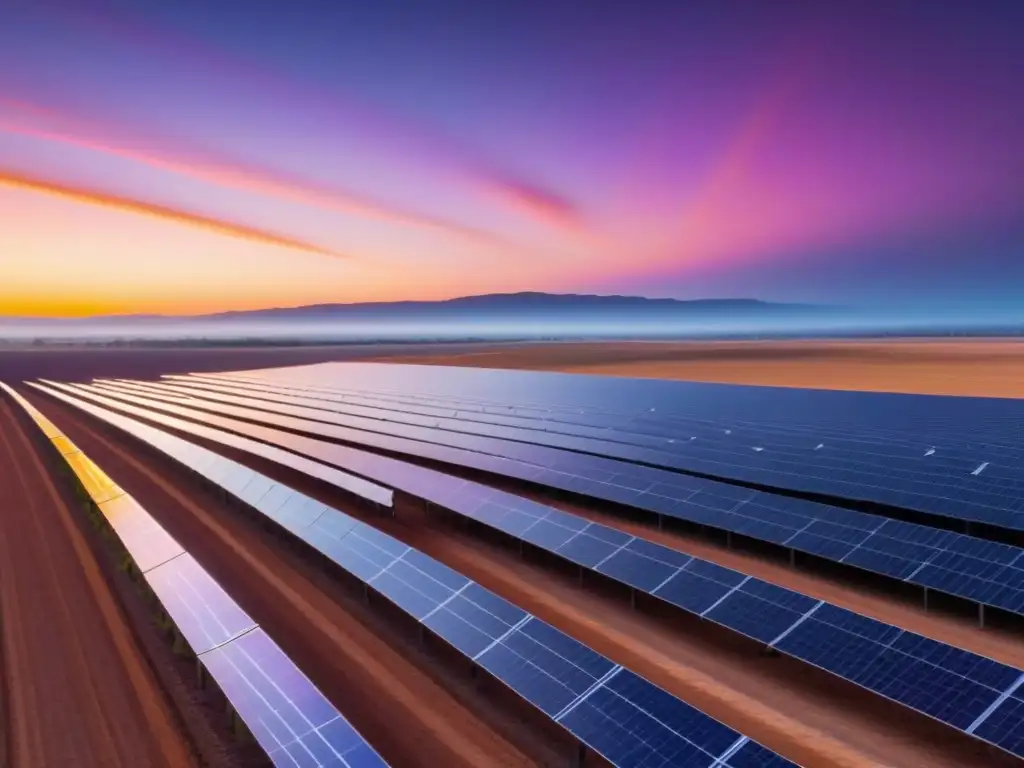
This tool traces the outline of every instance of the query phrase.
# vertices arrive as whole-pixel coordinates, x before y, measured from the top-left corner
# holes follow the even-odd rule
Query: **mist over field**
[[[850,310],[778,312],[649,313],[628,311],[505,313],[481,313],[475,316],[450,317],[425,315],[370,318],[317,316],[272,317],[248,316],[183,318],[137,317],[66,320],[0,318],[0,340],[15,344],[68,342],[81,343],[204,341],[221,343],[233,341],[264,340],[279,343],[351,343],[381,341],[405,341],[611,339],[794,338],[839,337],[904,334],[931,336],[1017,335],[1024,326],[1013,314],[977,314],[943,319],[911,312],[871,312]]]

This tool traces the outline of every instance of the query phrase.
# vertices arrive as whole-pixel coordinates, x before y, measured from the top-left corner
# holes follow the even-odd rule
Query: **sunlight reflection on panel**
[[[80,451],[67,453],[64,457],[92,500],[98,505],[124,494],[123,490],[91,460]]]
[[[155,567],[172,559],[185,551],[141,506],[133,497],[125,494],[99,505],[101,511],[135,561],[139,570],[144,573]]]

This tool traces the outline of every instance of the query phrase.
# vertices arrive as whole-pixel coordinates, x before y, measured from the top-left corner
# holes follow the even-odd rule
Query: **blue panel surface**
[[[293,531],[389,597],[398,605],[506,684],[537,708],[555,718],[598,689],[618,667],[605,657],[458,574],[387,535],[360,522],[347,522],[331,531],[324,526],[335,516],[348,517],[330,508],[304,529]],[[280,759],[306,759],[312,752],[306,745],[304,727],[309,724],[290,710],[277,692],[267,689],[260,670],[250,669],[247,654],[236,657],[259,629],[208,652],[210,671],[223,676],[239,702],[238,710],[269,704],[275,716],[263,712],[255,726],[257,738]],[[187,462],[196,458],[189,444],[168,434],[156,435],[127,418],[69,399],[73,403],[138,435],[146,435],[175,458]],[[508,507],[492,503],[495,510],[515,513],[532,522],[560,514],[539,504],[516,500]],[[648,683],[647,696],[667,707],[674,701],[706,729],[714,721]],[[484,505],[466,495],[453,494],[450,498],[479,512]],[[601,537],[629,544],[634,539],[608,530]],[[587,743],[599,751],[611,747],[607,743]],[[592,524],[570,522],[579,529],[591,530]],[[484,497],[498,499],[502,494],[488,490]],[[281,510],[289,503],[278,500]],[[660,553],[667,560],[676,556]],[[673,567],[645,558],[663,567]],[[465,483],[460,490],[474,487]],[[700,732],[687,737],[701,738]],[[433,478],[427,471],[421,477]],[[732,731],[735,740],[743,738]]]
[[[937,582],[932,571],[919,571],[921,565],[953,545],[965,550],[978,549],[988,543],[957,534],[799,500],[780,497],[692,477],[682,478],[657,468],[636,466],[597,456],[581,456],[545,446],[531,446],[507,440],[468,444],[463,438],[453,439],[451,430],[418,427],[417,440],[331,425],[314,425],[294,417],[241,410],[236,411],[298,428],[318,430],[359,442],[519,478],[622,503],[782,545],[872,571],[1017,612],[1024,610],[1024,594],[984,588],[963,572],[965,579],[947,578]],[[567,534],[550,525],[533,523],[516,512],[484,507],[479,512],[480,518],[513,535],[526,534],[526,539],[539,545],[554,545]],[[1007,546],[994,555],[1004,562],[1024,562],[1024,550]],[[175,396],[167,385],[144,385],[143,391],[172,402]],[[276,407],[272,401],[264,400],[261,407]],[[1024,579],[1024,569],[1016,569],[1014,575]],[[248,398],[233,398],[243,404]]]
[[[511,530],[526,530],[544,520],[558,521],[558,526],[575,525],[583,531],[552,550],[557,552],[586,537],[610,550],[595,566],[611,563],[608,575],[687,608],[689,599],[700,603],[704,616],[770,644],[778,636],[777,648],[963,730],[1000,701],[1004,680],[1021,673],[979,657],[893,628],[707,562],[676,553],[594,523],[569,523],[571,515],[467,481],[453,480],[430,470],[306,438],[265,430],[261,436],[321,458],[321,451],[352,458],[372,478],[400,479],[408,491],[500,528],[510,519],[518,520]],[[425,619],[457,638],[451,641],[549,715],[571,711],[576,698],[600,689],[599,670],[586,670],[564,648],[560,653],[524,630],[539,620],[527,617],[524,624],[502,626],[474,609],[455,613],[456,606],[466,609],[460,594],[430,610]],[[375,531],[363,535],[358,525],[342,539],[358,551],[380,559],[374,565],[382,571],[407,550],[386,544],[389,538]],[[879,536],[877,523],[866,536],[858,551],[875,539],[896,542],[894,538]],[[799,505],[784,504],[782,511],[790,515]],[[925,546],[919,542],[905,542],[913,547]],[[426,610],[428,602],[412,609]],[[662,579],[651,587],[655,574]]]
[[[621,548],[621,545],[611,544],[593,536],[588,531],[577,535],[556,549],[556,553],[575,563],[592,568],[608,558]]]
[[[684,569],[671,578],[654,592],[656,596],[685,610],[698,614],[702,614],[716,604],[735,588],[693,573],[688,569]]]
[[[621,549],[597,566],[597,571],[643,591],[650,591],[655,589],[677,572],[678,567],[666,564],[641,555],[627,549]]]
[[[147,572],[144,578],[195,653],[200,654],[226,642],[233,637],[254,627],[255,623],[196,561],[189,553],[183,554]]]
[[[722,768],[784,768],[795,765],[778,754],[768,750],[756,742],[746,741],[735,753],[722,762]]]
[[[189,382],[190,387],[240,387],[266,398],[301,397],[347,414],[389,413],[388,418],[410,420],[429,414],[439,420],[463,420],[462,431],[526,439],[526,431],[549,444],[617,456],[796,490],[815,490],[869,500],[901,503],[949,515],[1001,521],[1019,528],[1023,519],[1005,488],[1021,493],[1004,461],[993,461],[996,452],[1012,461],[1021,459],[1020,434],[1024,411],[1018,403],[964,398],[932,398],[864,393],[821,392],[674,382],[613,381],[574,375],[572,388],[544,373],[509,372],[488,376],[469,369],[424,372],[421,367],[404,372],[370,364],[321,365],[301,371],[265,371]],[[431,398],[419,397],[408,388],[427,379],[448,390]],[[530,391],[545,402],[537,405],[516,403]],[[637,404],[646,401],[659,403],[654,412]],[[977,418],[984,410],[1000,413],[1000,417]],[[969,434],[981,436],[976,445],[965,441]],[[339,376],[351,384],[343,389],[335,384]],[[928,420],[929,408],[943,417]]]
[[[291,768],[298,766],[368,768],[387,765],[259,627],[227,644],[202,655],[201,660],[276,766]]]
[[[707,618],[764,643],[770,643],[797,622],[815,603],[806,597],[809,604],[798,610],[762,598],[747,591],[748,586],[762,582],[752,579],[739,587],[718,604],[703,615]]]
[[[275,766],[322,768],[374,768],[387,765],[276,645],[188,552],[184,551],[131,496],[121,495],[100,507],[144,575],[145,580],[177,628]],[[158,447],[176,443],[187,466],[198,471],[220,466],[225,479],[233,470],[210,452],[142,424],[135,424],[139,435]],[[265,481],[251,496],[260,499],[273,485]]]
[[[476,658],[481,666],[547,714],[553,717],[596,683],[597,679],[591,676],[568,660],[519,631],[514,631],[508,637],[492,646]]]
[[[1007,698],[992,711],[974,732],[978,736],[997,745],[1019,757],[1024,758],[1024,696],[1014,695]]]
[[[822,606],[775,645],[777,649],[840,675],[870,690],[965,731],[1002,696],[1003,692],[1022,676],[1020,671],[976,655],[893,627],[889,633],[883,633],[868,620],[830,606]]]

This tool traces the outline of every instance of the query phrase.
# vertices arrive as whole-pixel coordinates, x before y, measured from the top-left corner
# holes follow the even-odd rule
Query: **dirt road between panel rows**
[[[505,739],[416,665],[394,649],[377,631],[358,620],[299,565],[296,557],[233,510],[183,486],[180,479],[169,477],[154,463],[95,429],[89,421],[69,408],[35,396],[33,402],[127,491],[144,502],[146,507],[284,649],[392,765],[432,767],[525,766],[537,764]]]
[[[76,513],[55,484],[41,458],[5,398],[0,401],[0,623],[4,682],[5,748],[2,765],[17,768],[90,765],[128,768],[194,765],[189,742],[107,586],[96,559],[73,517]]]

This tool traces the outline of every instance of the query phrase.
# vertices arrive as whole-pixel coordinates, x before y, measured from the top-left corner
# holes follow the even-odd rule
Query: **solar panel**
[[[296,534],[410,614],[540,710],[617,765],[672,765],[683,754],[691,766],[723,766],[727,750],[745,737],[633,673],[629,673],[605,657],[429,557],[339,511],[329,508]],[[226,458],[210,459],[211,452],[163,431],[46,388],[39,388],[124,430],[191,467],[202,467],[204,476],[238,495],[262,475]],[[626,742],[643,748],[644,762],[636,762],[636,754],[626,754],[616,763],[606,750],[622,755],[621,745],[593,733],[588,719],[567,716],[581,706],[617,716],[616,726]],[[256,687],[260,678],[241,663],[253,641],[251,632],[212,652],[216,670],[236,669],[250,687]],[[296,743],[307,749],[302,732],[268,729],[284,751]],[[759,754],[772,765],[791,766],[790,762],[762,747]],[[277,706],[280,699],[265,688],[262,697],[270,707]],[[605,688],[615,696],[615,708],[609,708]],[[618,672],[628,684],[613,685]],[[308,498],[293,490],[295,498]],[[237,644],[237,651],[224,649]]]
[[[178,386],[242,392],[252,396],[297,402],[296,397],[317,407],[377,418],[402,420],[403,415],[426,416],[457,431],[461,429],[468,432],[601,452],[602,447],[594,443],[566,442],[557,435],[571,435],[671,451],[679,429],[690,432],[689,440],[720,441],[723,435],[735,432],[697,421],[683,422],[663,418],[656,422],[640,424],[628,419],[617,425],[591,426],[587,423],[576,423],[589,418],[608,419],[592,413],[586,417],[574,413],[554,413],[549,409],[534,416],[511,416],[506,413],[493,414],[494,408],[449,401],[433,406],[407,395],[404,400],[373,393],[332,392],[322,387],[303,389],[249,379],[191,376],[166,376]],[[785,447],[816,450],[825,447],[823,443],[812,443],[807,436],[792,437],[745,426],[729,442],[741,438],[767,445],[773,449]],[[895,456],[888,443],[872,444],[872,453],[859,454],[859,460],[890,470],[909,455],[920,458],[922,451],[913,448],[909,454],[899,445]],[[967,460],[961,465],[950,465],[947,460],[953,452],[946,450],[931,465],[936,472],[964,471],[975,466]],[[844,445],[845,437],[830,436],[830,447],[835,448]],[[493,425],[521,428],[495,432]],[[409,422],[421,424],[433,422],[420,419]],[[613,451],[605,455],[622,455]],[[622,424],[637,424],[631,428]]]
[[[964,435],[1018,446],[1024,409],[1018,401],[983,398],[944,397],[832,391],[688,382],[617,379],[596,376],[574,375],[572,391],[566,391],[564,376],[547,373],[371,363],[330,363],[205,376],[253,378],[297,385],[362,390],[443,401],[455,400],[563,413],[591,411],[637,419],[657,411],[659,421],[698,414],[704,419],[727,418],[796,429],[809,427],[856,428],[855,434],[891,436],[909,432],[933,434],[961,430]]]
[[[977,709],[992,705],[1021,671],[789,590],[520,497],[386,458],[293,435],[194,412],[194,417],[256,434],[323,460],[345,462],[347,458],[358,458],[361,470],[414,494],[520,539],[539,523],[571,533],[540,541],[542,548],[819,667],[840,677],[962,730],[979,715]],[[386,568],[386,557],[372,556],[363,577],[369,579]],[[487,640],[469,632],[457,636],[474,650]],[[178,419],[153,414],[151,418],[187,429]],[[557,688],[544,694],[555,701]],[[968,699],[961,695],[963,689],[973,692]],[[866,674],[870,662],[879,663]]]
[[[969,731],[982,738],[993,743],[1014,754],[1024,754],[1024,734],[1019,725],[1024,716],[1024,677],[1018,679],[1016,685],[1010,687],[998,701],[985,712],[970,726]]]
[[[145,572],[145,579],[194,652],[198,655],[224,644],[236,637],[255,628],[255,623],[208,574],[190,554],[184,553]]]
[[[197,657],[275,766],[322,768],[386,768],[386,764],[273,641],[216,582],[131,496],[122,492],[114,499],[107,498],[112,481],[47,419],[15,391],[0,382],[1,387],[23,407],[51,440],[58,440],[66,458],[78,457],[72,465],[99,495],[92,497],[113,527],[159,601]]]
[[[589,423],[606,416],[586,410],[596,404],[655,402],[657,411],[677,422],[679,401],[693,394],[705,415],[727,413],[730,419],[746,417],[764,421],[770,413],[775,425],[793,426],[792,414],[813,415],[833,416],[834,410],[858,414],[855,420],[843,426],[843,436],[829,438],[828,450],[817,451],[809,445],[795,453],[778,444],[761,451],[752,450],[758,443],[742,445],[736,439],[749,432],[756,437],[757,430],[730,435],[729,421],[718,420],[717,436],[708,434],[695,441],[677,441],[671,448],[679,454],[670,459],[667,445],[660,452],[638,447],[629,458],[732,479],[803,491],[896,504],[926,512],[1020,529],[1024,528],[1024,514],[1017,511],[1012,501],[1024,488],[1013,471],[1013,456],[1001,466],[992,452],[977,454],[952,442],[954,447],[937,455],[948,455],[957,471],[926,456],[924,448],[898,462],[880,450],[871,430],[866,433],[861,425],[884,410],[888,418],[878,423],[891,431],[916,404],[930,399],[907,397],[893,401],[877,394],[801,391],[796,401],[793,393],[765,388],[671,382],[627,382],[574,376],[572,388],[558,387],[549,375],[499,371],[497,376],[483,377],[470,369],[449,369],[440,374],[428,367],[361,364],[332,365],[310,368],[260,372],[257,378],[295,384],[331,385],[344,380],[351,389],[370,381],[373,388],[401,387],[403,377],[425,387],[427,381],[444,382],[448,389],[486,394],[491,398],[522,402],[525,392],[542,396],[548,410],[561,398],[570,397]],[[1018,405],[957,398],[940,401],[944,411],[964,410],[963,400],[972,400],[971,410],[1000,409],[998,420],[1015,419],[1020,427],[1024,410]],[[971,415],[944,434],[1017,435],[991,417],[992,430],[978,432],[977,416]],[[970,474],[986,460],[997,474]],[[915,425],[904,437],[923,440],[922,433]],[[880,398],[885,403],[900,402],[899,407],[876,408]],[[815,408],[813,403],[833,400],[832,408]],[[823,429],[818,424],[804,431],[820,435]],[[1019,448],[1019,440],[1011,440],[1009,446]],[[522,406],[510,406],[518,413]]]
[[[218,682],[240,715],[250,726],[257,740],[267,751],[275,765],[290,768],[298,766],[340,766],[348,768],[374,768],[387,765],[374,750],[322,695],[260,627],[210,651],[201,657],[205,667]]]
[[[861,623],[854,626],[849,612],[834,606],[824,605],[774,645],[778,650],[830,671],[840,670],[844,677],[893,700],[909,703],[917,710],[964,731],[1021,677],[1021,671],[906,631],[891,632],[877,639],[866,635],[880,630]]]
[[[345,393],[313,388],[299,388],[242,379],[215,379],[191,375],[187,376],[165,376],[164,381],[183,386],[247,394],[251,396],[277,399],[282,394],[301,398],[323,409],[387,419],[409,414],[437,419],[446,419],[474,426],[494,425],[518,428],[532,432],[551,432],[582,437],[590,437],[652,447],[663,447],[667,441],[664,437],[637,432],[618,433],[606,427],[597,427],[554,419],[541,419],[495,412],[489,408],[466,407],[460,403],[433,405],[411,399],[388,398],[376,393]],[[116,383],[137,383],[122,379]]]
[[[90,497],[98,505],[122,495],[125,492],[104,473],[96,471],[96,466],[79,451],[73,452],[64,454],[64,458]]]
[[[565,423],[532,420],[543,428],[509,429],[510,416],[501,416],[504,426],[498,428],[467,422],[460,428],[471,433],[501,436],[682,469],[689,469],[689,465],[649,452],[639,453],[630,446],[687,456],[697,450],[712,458],[706,450],[714,446],[725,462],[729,454],[749,464],[745,456],[746,450],[771,451],[771,457],[764,457],[775,469],[793,471],[808,465],[809,439],[792,445],[760,430],[744,429],[739,431],[716,429],[705,424],[678,424],[674,430],[667,429],[664,420],[656,428],[646,424],[643,428],[663,436],[625,432],[613,426],[595,427]],[[847,475],[858,468],[876,480],[880,475],[900,478],[899,489],[880,487],[875,490],[888,503],[914,506],[914,497],[902,498],[910,490],[933,497],[929,510],[946,516],[961,517],[958,507],[949,508],[949,500],[954,497],[958,505],[973,498],[975,502],[998,506],[1000,500],[982,496],[977,489],[967,488],[970,498],[965,499],[965,489],[950,482],[957,477],[969,482],[967,476],[976,476],[992,462],[957,457],[954,451],[946,449],[935,459],[923,465],[916,460],[926,453],[914,448],[912,461],[907,455],[893,455],[884,444],[872,444],[870,453],[861,447],[851,452],[845,437],[830,437],[829,451],[810,457],[819,471],[819,478],[834,479],[836,469]],[[1012,472],[1003,472],[999,478],[991,477],[992,483],[1007,491],[1024,491],[1024,486]],[[437,409],[444,418],[437,419],[439,425],[447,423],[450,428],[467,418],[465,409],[456,416],[450,403],[447,410]],[[746,467],[751,474],[744,479],[772,484],[763,469]],[[390,402],[395,414],[410,410],[421,414],[423,406],[411,406]],[[192,386],[210,386],[187,377],[177,377],[176,384]],[[372,400],[363,394],[359,399],[370,414]],[[309,397],[316,394],[293,389],[291,396]],[[565,436],[570,434],[597,440],[581,440]],[[680,429],[689,439],[679,440]],[[745,445],[735,445],[741,439],[750,441]],[[826,446],[818,442],[812,451]],[[934,493],[944,489],[945,496]],[[528,424],[531,420],[516,416]],[[350,410],[353,406],[347,402],[345,408]],[[688,445],[699,438],[699,444]]]
[[[385,507],[391,507],[393,503],[393,495],[391,490],[357,476],[346,473],[339,469],[310,461],[292,453],[273,446],[266,445],[259,447],[246,440],[228,435],[225,443],[233,448],[244,444],[248,446],[247,450],[269,460],[313,475],[342,489]],[[219,457],[211,456],[209,460],[214,461]],[[52,382],[52,386],[60,386]]]
[[[184,550],[131,495],[124,494],[116,498],[99,504],[101,512],[133,559],[139,571],[144,573],[182,554]]]
[[[1024,613],[1024,550],[950,532],[867,514],[642,467],[635,467],[606,459],[569,454],[552,449],[533,449],[533,464],[481,450],[530,455],[522,446],[492,439],[476,450],[426,443],[424,439],[450,440],[443,432],[423,433],[418,439],[387,436],[339,426],[309,422],[298,417],[255,411],[225,404],[217,407],[220,412],[408,454],[488,471],[631,506],[659,514],[741,534],[1013,612]],[[151,389],[149,399],[125,394],[125,390],[103,388],[108,392],[135,402],[158,406],[160,401],[201,406],[197,401]]]

